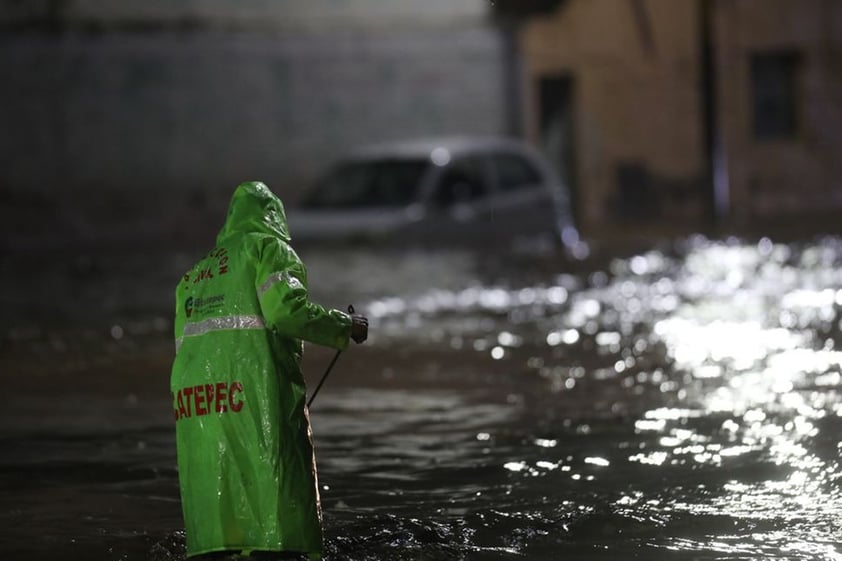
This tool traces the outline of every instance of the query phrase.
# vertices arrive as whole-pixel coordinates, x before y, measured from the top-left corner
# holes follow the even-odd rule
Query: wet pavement
[[[301,251],[310,271],[313,298],[341,309],[352,303],[372,320],[371,342],[344,353],[312,408],[325,518],[327,560],[781,559],[842,560],[840,465],[842,438],[842,239],[829,237],[801,243],[692,237],[577,263],[552,252],[522,253],[505,259],[471,251],[393,252]],[[0,549],[9,559],[180,559],[183,544],[168,377],[173,348],[169,338],[172,283],[193,258],[186,252],[127,261],[120,254],[68,255],[32,265],[31,290],[49,299],[3,296],[6,314],[0,360],[4,393],[0,410],[0,495],[2,499]],[[331,359],[331,352],[309,346],[304,364],[313,385]]]

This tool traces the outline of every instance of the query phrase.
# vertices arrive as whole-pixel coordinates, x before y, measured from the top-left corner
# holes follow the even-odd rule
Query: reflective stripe
[[[260,287],[258,291],[260,296],[261,296],[277,283],[283,282],[294,289],[299,289],[303,287],[302,282],[285,271],[270,274],[265,282]]]
[[[195,323],[188,323],[184,328],[183,336],[186,337],[200,335],[212,331],[230,329],[260,329],[265,328],[265,323],[262,317],[258,316],[244,315],[242,316],[230,316],[215,318],[211,318]]]
[[[182,337],[176,339],[176,351],[180,348],[184,338],[201,335],[212,331],[225,330],[240,330],[261,329],[265,329],[265,322],[262,317],[254,315],[242,315],[240,316],[230,316],[215,318],[211,318],[195,323],[189,323],[185,325]]]

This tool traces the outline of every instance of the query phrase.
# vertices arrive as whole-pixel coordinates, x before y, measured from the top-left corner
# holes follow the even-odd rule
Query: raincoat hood
[[[286,242],[291,242],[283,205],[281,201],[264,183],[255,181],[240,184],[236,189],[232,197],[225,222],[217,237],[217,243],[233,234],[246,233],[261,233],[273,235],[279,237]]]

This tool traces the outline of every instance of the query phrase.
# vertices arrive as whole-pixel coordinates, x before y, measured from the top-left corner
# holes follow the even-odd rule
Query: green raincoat
[[[232,198],[225,225],[217,237],[216,247],[183,277],[176,290],[175,334],[177,350],[170,381],[176,424],[178,463],[188,556],[223,550],[303,552],[317,559],[322,552],[321,515],[304,382],[300,366],[303,340],[343,350],[348,345],[352,318],[338,310],[329,310],[308,301],[306,269],[291,247],[282,202],[261,182],[239,184]]]

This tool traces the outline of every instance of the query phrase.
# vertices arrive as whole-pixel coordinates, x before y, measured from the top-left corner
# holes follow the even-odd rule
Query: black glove
[[[362,315],[354,314],[351,317],[352,321],[351,332],[351,339],[355,341],[358,344],[362,343],[367,339],[368,333],[368,319]]]

